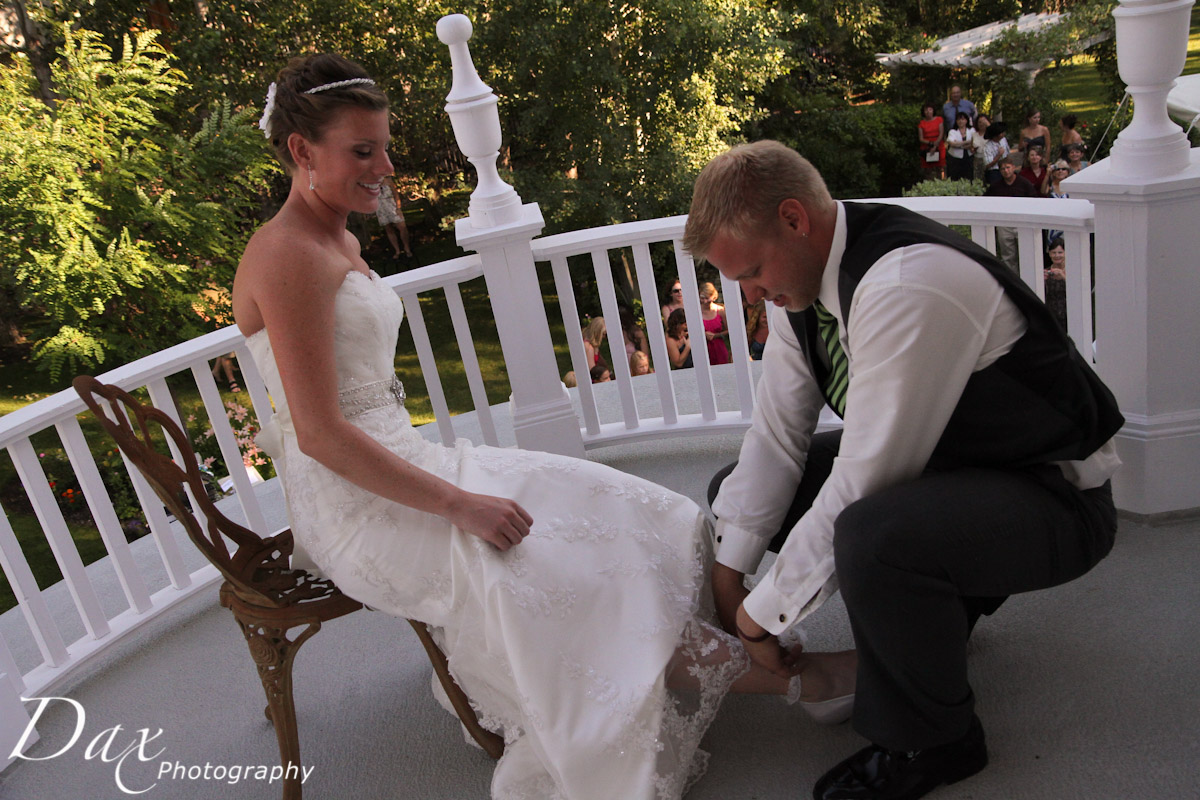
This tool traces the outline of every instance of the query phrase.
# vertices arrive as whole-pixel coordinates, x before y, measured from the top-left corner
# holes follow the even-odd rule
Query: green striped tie
[[[818,332],[825,344],[830,363],[830,371],[823,384],[822,389],[826,400],[839,417],[844,416],[848,383],[848,361],[838,337],[838,324],[836,318],[817,300],[813,305],[818,323]]]

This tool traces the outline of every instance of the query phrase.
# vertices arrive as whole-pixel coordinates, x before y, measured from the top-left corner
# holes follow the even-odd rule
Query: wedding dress
[[[493,776],[492,795],[499,800],[627,800],[680,797],[703,771],[707,757],[698,745],[724,693],[749,664],[739,643],[700,620],[699,604],[711,546],[708,522],[694,502],[654,484],[598,464],[539,452],[476,446],[462,439],[450,447],[426,441],[412,426],[395,379],[393,362],[403,303],[376,275],[350,271],[336,294],[334,331],[341,407],[347,419],[402,458],[469,491],[516,499],[535,519],[528,538],[504,553],[435,515],[400,505],[358,487],[299,452],[267,332],[255,333],[246,341],[272,396],[277,413],[262,437],[278,455],[296,542],[345,593],[375,609],[425,622],[439,630],[451,671],[476,708],[484,726],[505,736],[506,750]]]

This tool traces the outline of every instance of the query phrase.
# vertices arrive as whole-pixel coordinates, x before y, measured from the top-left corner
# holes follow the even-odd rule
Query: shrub
[[[903,191],[903,197],[958,196],[982,196],[986,189],[979,181],[952,180],[933,178],[922,181]]]

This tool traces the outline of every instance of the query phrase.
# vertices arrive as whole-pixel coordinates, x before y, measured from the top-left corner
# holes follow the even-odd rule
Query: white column
[[[1181,71],[1186,53],[1188,20],[1193,0],[1125,0],[1115,11],[1119,71],[1135,99],[1134,119],[1116,141],[1110,158],[1098,162],[1063,182],[1071,197],[1091,200],[1095,207],[1096,247],[1096,367],[1116,395],[1127,421],[1116,442],[1124,464],[1113,480],[1118,508],[1147,516],[1200,507],[1200,374],[1196,354],[1200,338],[1200,150],[1191,151],[1181,129],[1166,116],[1166,94]]]
[[[495,166],[502,140],[496,96],[477,74],[466,43],[472,34],[471,23],[463,14],[443,17],[436,26],[439,39],[450,47],[454,80],[446,104],[458,145],[476,169],[479,179],[469,205],[469,216],[456,222],[457,242],[465,249],[479,252],[512,390],[510,405],[518,447],[583,457],[584,451],[579,423],[559,375],[530,241],[543,229],[544,221],[536,203],[523,204],[515,189],[501,179]]]

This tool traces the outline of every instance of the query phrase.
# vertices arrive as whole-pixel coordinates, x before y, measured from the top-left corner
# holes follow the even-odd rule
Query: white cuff
[[[776,588],[775,581],[780,563],[778,559],[763,581],[753,589],[743,602],[743,606],[751,618],[769,632],[777,635],[791,627],[818,608],[837,590],[837,581],[831,558],[814,572],[813,578],[821,581],[813,588],[802,590],[799,596],[804,599],[797,600],[782,593]],[[823,573],[826,577],[821,579],[815,577]]]
[[[769,545],[769,540],[728,523],[721,519],[717,519],[715,529],[715,539],[716,545],[715,558],[717,562],[744,574],[755,574]]]

